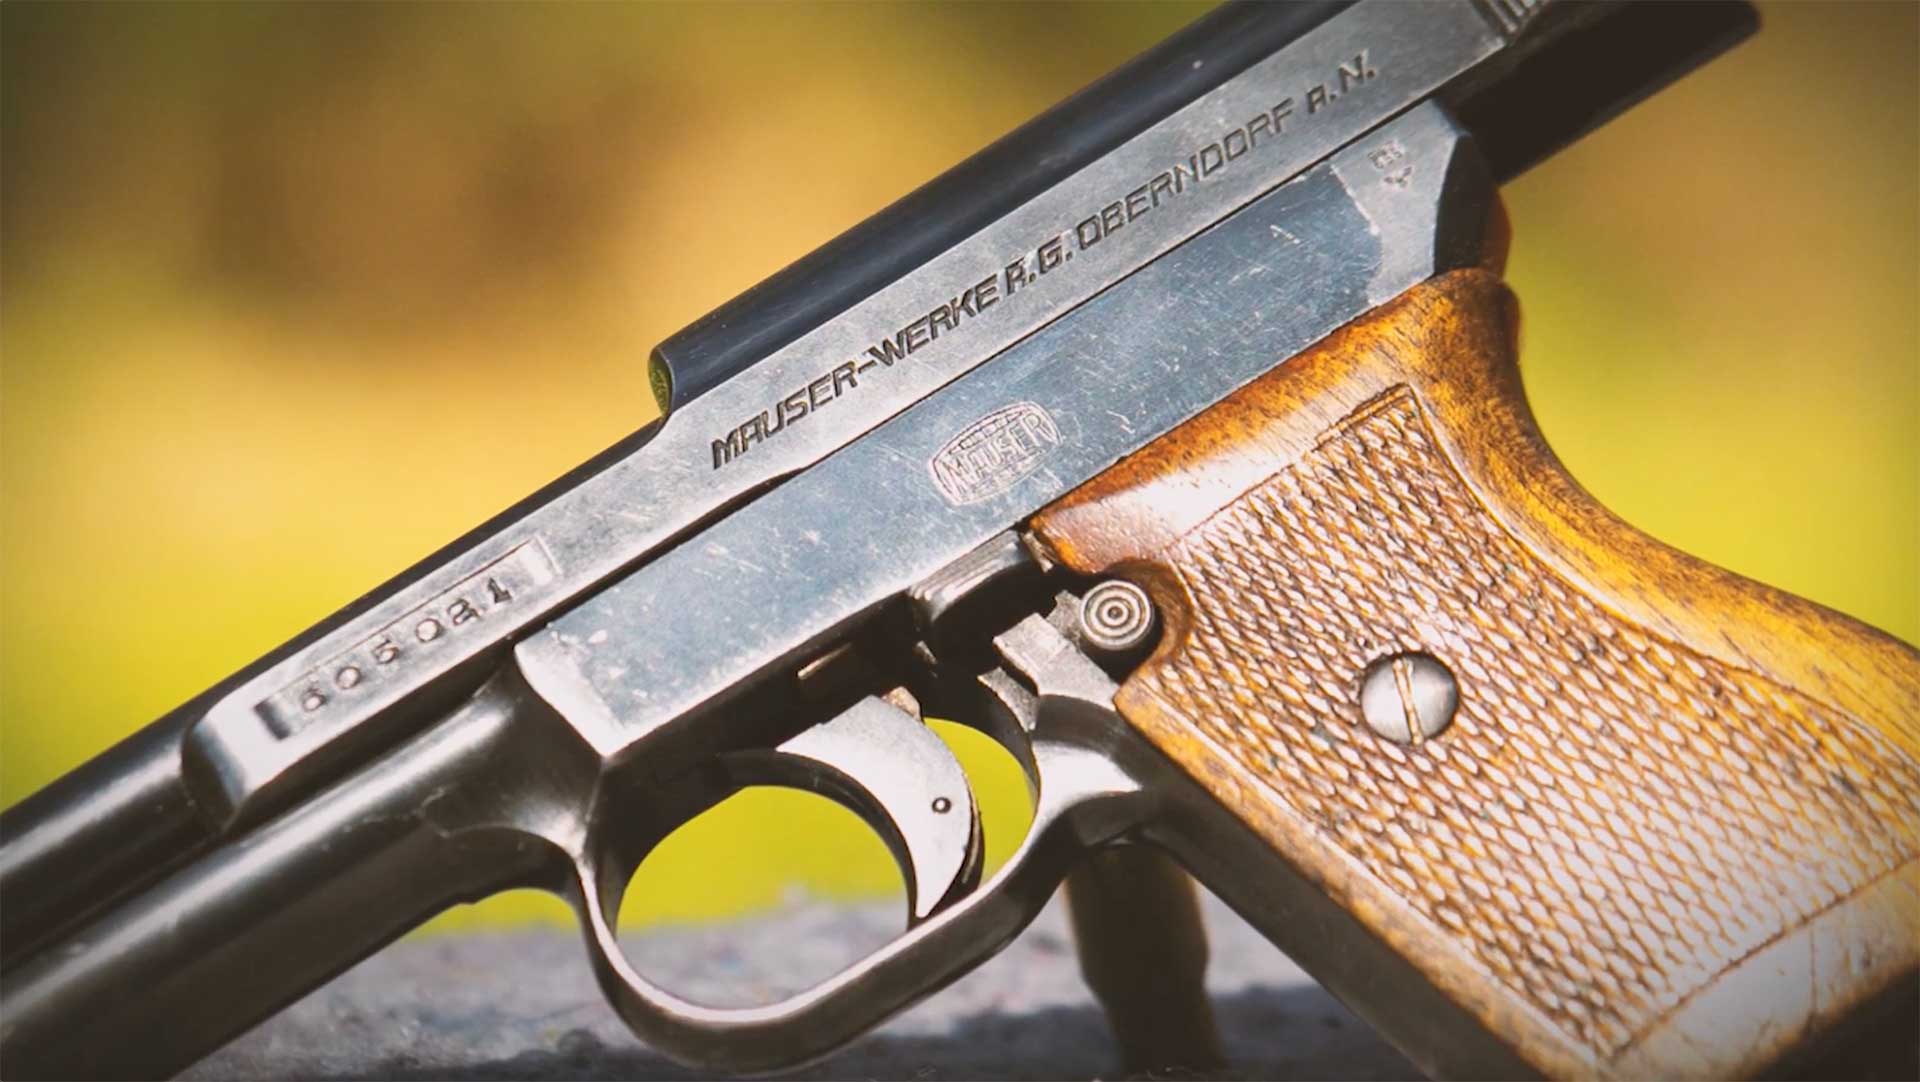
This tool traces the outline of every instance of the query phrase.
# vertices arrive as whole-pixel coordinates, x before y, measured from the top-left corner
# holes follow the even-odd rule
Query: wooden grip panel
[[[1436,279],[1338,333],[1042,513],[1034,529],[1059,559],[1081,572],[1125,574],[1150,589],[1169,628],[1159,649],[1121,688],[1120,712],[1307,879],[1326,891],[1531,1068],[1554,1075],[1722,1075],[1754,1071],[1914,972],[1920,953],[1920,655],[1890,636],[1667,549],[1609,515],[1565,475],[1532,426],[1514,365],[1514,303],[1494,274],[1474,269]],[[1412,698],[1399,740],[1379,735],[1361,705],[1363,674],[1382,665],[1406,697],[1409,666],[1384,660],[1423,654],[1440,662],[1458,690],[1450,724],[1424,740]]]

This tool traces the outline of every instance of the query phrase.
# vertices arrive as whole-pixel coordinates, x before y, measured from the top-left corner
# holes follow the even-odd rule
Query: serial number
[[[403,674],[464,647],[494,616],[511,606],[522,605],[558,578],[558,570],[543,544],[537,538],[526,542],[307,673],[260,703],[258,710],[272,732],[283,739],[368,701]]]

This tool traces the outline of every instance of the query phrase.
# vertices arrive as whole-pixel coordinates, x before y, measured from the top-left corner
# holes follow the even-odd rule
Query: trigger
[[[982,864],[982,844],[976,805],[963,770],[944,742],[918,717],[881,698],[869,696],[828,721],[808,729],[774,749],[733,753],[727,762],[737,784],[774,784],[824,793],[856,812],[887,842],[906,879],[911,924],[924,919],[977,884]]]

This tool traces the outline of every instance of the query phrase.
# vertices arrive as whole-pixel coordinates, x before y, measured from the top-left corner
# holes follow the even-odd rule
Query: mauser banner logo
[[[929,461],[929,471],[936,486],[951,504],[964,505],[981,502],[1005,492],[1040,466],[1060,438],[1056,422],[1043,407],[1023,400],[998,409],[974,422],[947,442]]]

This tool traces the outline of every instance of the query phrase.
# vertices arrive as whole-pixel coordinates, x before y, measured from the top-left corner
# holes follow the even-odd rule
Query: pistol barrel
[[[650,358],[654,387],[663,413],[670,412],[812,330],[901,275],[961,241],[1347,8],[1352,0],[1313,0],[1286,4],[1227,4],[1211,13],[660,343]]]
[[[496,680],[454,715],[250,836],[246,843],[209,849],[66,938],[60,949],[44,950],[9,970],[0,1003],[0,1073],[8,1077],[157,1077],[173,1073],[443,908],[516,886],[556,879],[565,857],[518,824],[537,820],[547,801],[586,788],[554,783],[567,776],[567,745],[533,721],[508,681]]]

